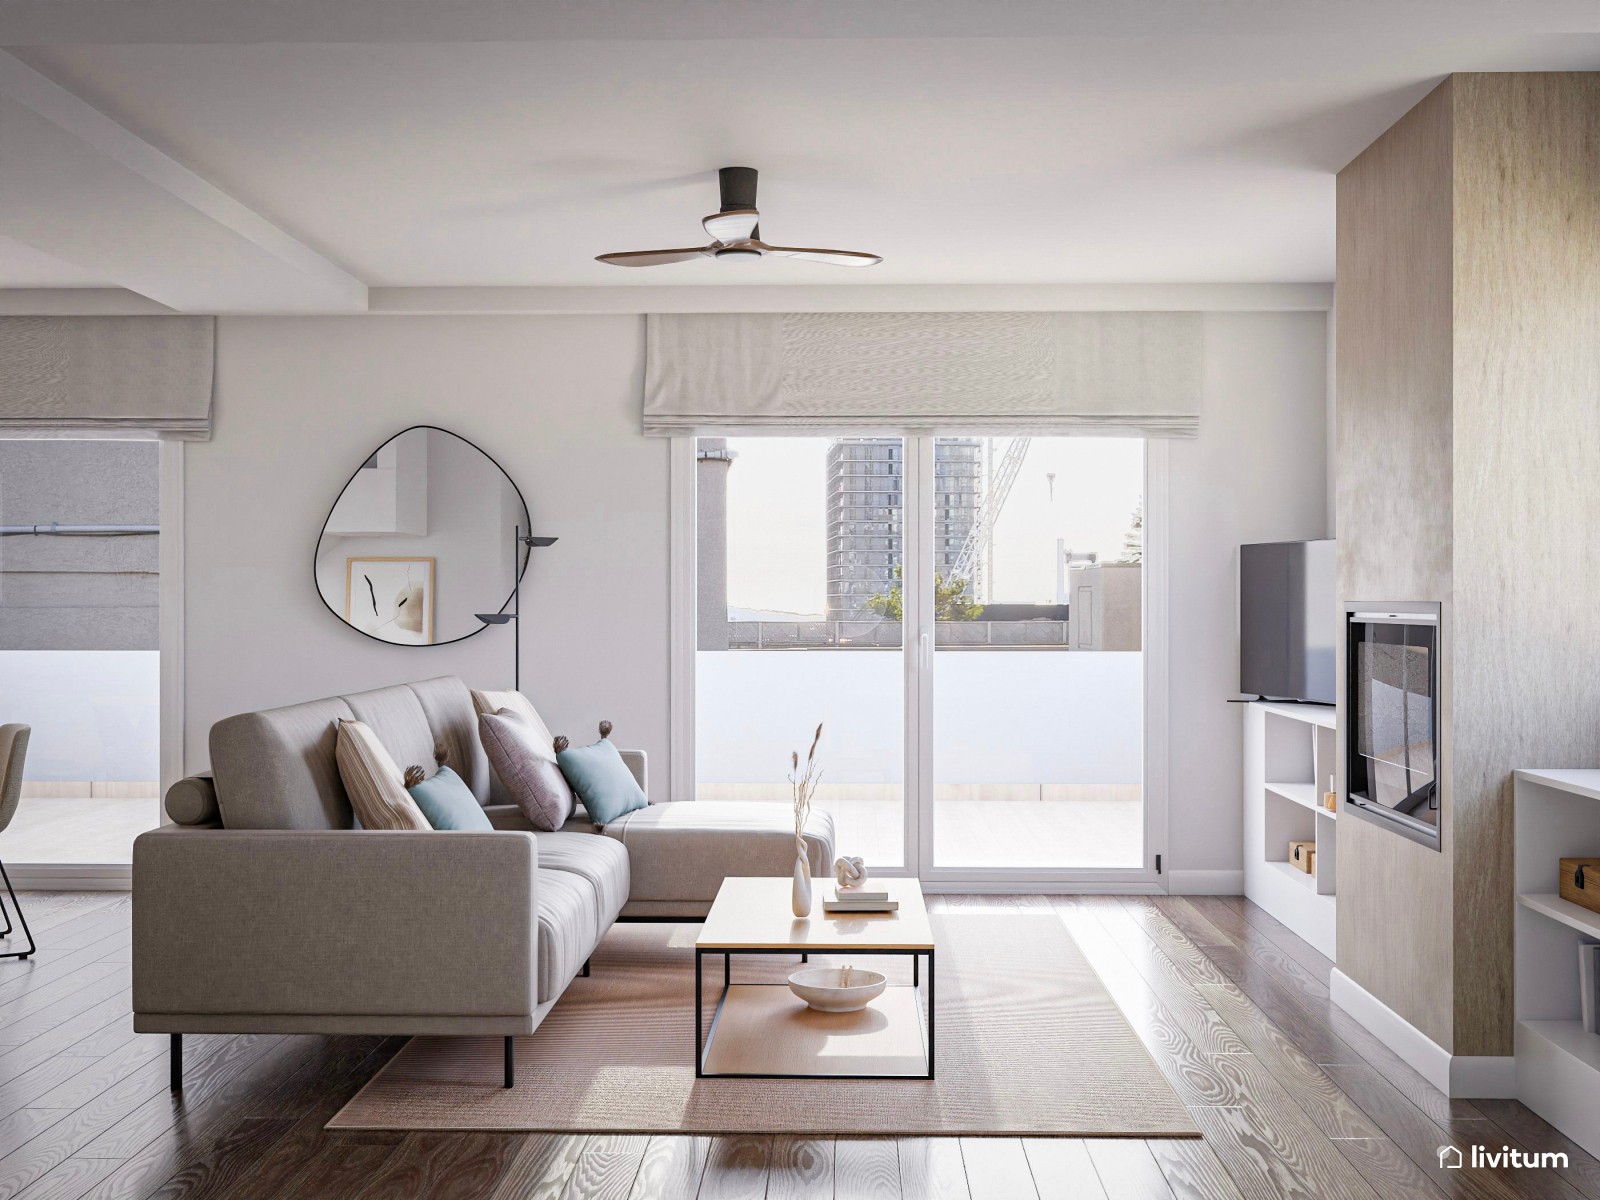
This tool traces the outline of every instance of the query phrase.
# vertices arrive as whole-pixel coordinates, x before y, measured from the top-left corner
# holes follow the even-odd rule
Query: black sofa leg
[[[508,1089],[513,1088],[515,1075],[514,1060],[514,1037],[507,1035],[504,1039],[504,1088]]]
[[[182,1048],[182,1034],[174,1033],[170,1035],[170,1087],[172,1091],[177,1092],[182,1090],[183,1082]]]
[[[0,954],[0,958],[16,958],[23,961],[27,960],[37,949],[19,900],[16,895],[3,862],[0,862],[0,879],[3,879],[6,892],[16,913],[16,918],[27,941],[27,951],[16,951]],[[10,912],[6,912],[7,927],[5,934],[11,933]],[[0,909],[5,906],[0,902]]]
[[[591,960],[586,959],[586,960],[582,967],[581,972],[581,977],[590,977],[591,973]]]

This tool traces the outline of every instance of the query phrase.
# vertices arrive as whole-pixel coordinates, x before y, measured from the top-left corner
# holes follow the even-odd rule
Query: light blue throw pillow
[[[408,792],[434,830],[472,830],[491,831],[493,827],[478,800],[462,779],[449,766],[441,766],[433,776],[408,788]]]
[[[648,801],[633,774],[609,739],[611,723],[605,720],[600,726],[601,740],[587,746],[571,747],[565,738],[556,739],[557,763],[568,783],[594,823],[602,827],[615,821],[627,813],[646,807]]]

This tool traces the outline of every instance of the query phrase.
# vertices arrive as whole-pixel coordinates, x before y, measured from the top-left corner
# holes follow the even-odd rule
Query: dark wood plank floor
[[[323,1132],[325,1122],[403,1043],[381,1037],[190,1037],[182,1097],[167,1091],[167,1039],[133,1034],[129,1011],[129,898],[122,894],[30,894],[24,900],[42,950],[34,960],[0,962],[0,1200],[121,1200],[226,1197],[242,1200],[489,1198],[493,1200],[689,1200],[1060,1200],[1064,1198],[1221,1200],[1600,1199],[1600,1165],[1515,1101],[1449,1101],[1328,1001],[1329,962],[1256,907],[1238,898],[941,897],[929,907],[993,913],[1053,910],[1067,926],[1205,1133],[1204,1140],[841,1139]],[[1438,1168],[1438,1147],[1473,1143],[1567,1152],[1567,1170],[1450,1171]]]

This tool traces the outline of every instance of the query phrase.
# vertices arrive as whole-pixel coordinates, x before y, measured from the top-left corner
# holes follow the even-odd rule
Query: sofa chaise
[[[138,837],[133,852],[133,1002],[135,1030],[172,1035],[172,1086],[182,1087],[182,1033],[497,1035],[505,1037],[505,1086],[512,1086],[512,1037],[534,1031],[617,919],[697,920],[706,914],[724,876],[788,876],[795,860],[792,815],[784,805],[690,801],[655,803],[597,831],[581,810],[558,832],[536,832],[493,780],[479,737],[472,694],[460,679],[443,677],[227,718],[210,730],[212,774],[188,777],[170,788],[165,802],[172,824]],[[439,746],[485,808],[494,831],[397,832],[358,830],[335,763],[336,724],[341,717],[369,724],[398,764],[431,763]],[[815,811],[803,836],[812,874],[825,875],[834,857],[832,818]],[[620,752],[648,794],[645,754]]]

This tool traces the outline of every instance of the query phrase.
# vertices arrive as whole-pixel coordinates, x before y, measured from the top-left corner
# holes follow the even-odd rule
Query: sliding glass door
[[[32,882],[69,867],[127,871],[135,837],[160,825],[161,658],[159,633],[160,447],[156,441],[62,438],[0,439],[0,694],[6,701],[4,719],[31,726],[19,807],[5,832],[2,856],[9,867],[25,867]]]
[[[1144,785],[1144,442],[1138,439],[933,437],[754,437],[695,441],[694,787],[698,798],[789,803],[788,758],[822,721],[825,774],[815,802],[834,814],[839,853],[864,855],[874,870],[956,881],[1113,878],[1150,867]]]
[[[901,439],[733,438],[697,440],[695,789],[698,798],[790,803],[789,756],[797,748],[803,756],[818,722],[825,726],[820,752],[826,768],[814,803],[834,815],[839,848],[887,870],[906,868],[903,624],[896,597],[903,572],[904,445]]]
[[[967,872],[1137,869],[1144,856],[1142,598],[1143,443],[1129,438],[939,438],[934,443],[933,552],[927,579],[934,605],[931,868]]]

